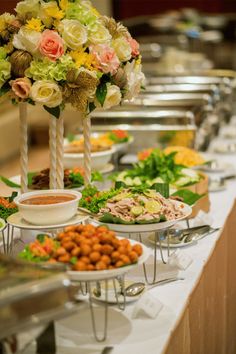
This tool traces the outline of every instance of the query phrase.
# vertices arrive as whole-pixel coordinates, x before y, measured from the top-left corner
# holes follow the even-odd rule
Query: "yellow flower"
[[[2,18],[0,18],[0,32],[4,31],[6,28],[6,23],[4,19]]]
[[[52,7],[47,7],[49,8],[45,9],[45,14],[49,17],[51,17],[57,20],[61,20],[63,17],[64,19],[65,13],[61,10],[58,9],[60,8]]]
[[[79,68],[82,66],[90,70],[94,70],[95,65],[96,67],[96,62],[93,56],[90,54],[86,52],[80,51],[72,51],[71,50],[70,55],[75,62],[76,67]]]
[[[59,4],[60,8],[64,11],[67,9],[68,5],[68,0],[59,0]]]
[[[95,7],[91,7],[91,10],[93,14],[97,17],[98,17],[102,16],[100,14]]]
[[[41,32],[44,28],[45,27],[42,23],[40,19],[36,18],[31,18],[33,19],[28,20],[26,25],[25,27],[30,30],[35,30],[33,31]]]

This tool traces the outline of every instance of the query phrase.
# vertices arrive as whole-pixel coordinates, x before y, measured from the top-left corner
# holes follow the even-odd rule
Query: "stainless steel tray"
[[[213,100],[211,95],[203,93],[160,93],[156,94],[141,94],[136,98],[130,102],[127,102],[127,106],[131,106],[140,105],[151,107],[186,107],[203,106],[208,104],[212,104]]]
[[[162,76],[148,77],[147,79],[147,83],[152,85],[165,84],[203,84],[207,85],[212,84],[218,85],[225,82],[224,77],[211,76],[205,75],[207,76],[201,75],[190,75],[176,76],[172,75],[170,76],[166,75],[168,76]]]
[[[34,265],[18,262],[13,259],[0,256],[0,340],[9,336],[31,328],[37,326],[46,324],[54,320],[65,316],[71,314],[75,311],[74,295],[79,289],[71,284],[62,268],[56,269],[48,267]]]
[[[183,83],[179,84],[173,83],[171,84],[162,84],[146,85],[145,87],[145,91],[143,91],[143,94],[158,93],[202,93],[217,94],[219,93],[219,89],[217,85],[213,84],[193,84]]]
[[[138,110],[125,110],[128,107],[124,107],[123,106],[124,110],[100,111],[92,113],[92,127],[94,131],[114,130],[114,124],[117,129],[123,129],[131,131],[154,131],[171,130],[175,129],[177,130],[188,129],[195,130],[196,128],[194,120],[194,115],[191,111],[171,110],[165,110],[143,109],[142,111],[140,106]]]

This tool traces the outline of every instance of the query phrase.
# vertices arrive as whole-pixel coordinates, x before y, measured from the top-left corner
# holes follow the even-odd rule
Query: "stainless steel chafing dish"
[[[137,110],[141,107],[147,107],[158,110],[164,110],[168,109],[179,110],[190,110],[194,113],[196,126],[200,126],[207,121],[211,123],[214,134],[215,134],[218,128],[219,122],[214,110],[215,110],[213,99],[211,95],[203,93],[164,93],[162,94],[141,94],[136,98],[130,102],[126,104],[126,109],[131,110]],[[125,105],[121,109],[125,109]]]
[[[163,147],[170,144],[175,144],[193,147],[194,145],[196,130],[193,113],[186,110],[164,110],[142,109],[139,106],[139,110],[126,110],[100,111],[92,113],[92,129],[97,132],[110,131],[116,129],[121,129],[129,131],[134,137],[134,142],[129,148],[129,152],[137,153],[140,149],[152,146],[157,147]]]
[[[73,286],[65,274],[64,269],[60,267],[40,266],[22,263],[0,255],[0,342],[3,343],[5,339],[13,335],[28,331],[35,327],[44,326],[55,320],[70,314],[74,313],[76,306],[74,299],[74,295],[78,292],[78,288]]]
[[[198,76],[197,75],[165,76],[161,76],[147,77],[147,86],[158,85],[184,85],[188,84],[193,85],[207,85],[205,86],[213,85],[217,86],[219,90],[219,94],[218,111],[223,113],[225,121],[229,121],[233,111],[233,104],[235,100],[236,96],[236,73],[231,71],[219,70],[212,70],[204,75],[202,74]]]
[[[175,84],[161,84],[147,85],[145,86],[145,90],[143,92],[144,96],[145,94],[170,93],[208,93],[213,96],[214,100],[214,101],[218,101],[219,97],[220,91],[218,86],[213,84],[191,84],[185,83],[177,84],[173,83]]]
[[[229,79],[225,80],[225,77],[210,76],[206,75],[207,76],[201,75],[192,75],[168,76],[158,76],[157,75],[153,76],[147,77],[147,83],[151,85],[168,84],[201,84],[206,85],[213,84],[218,85],[227,81],[229,82]]]

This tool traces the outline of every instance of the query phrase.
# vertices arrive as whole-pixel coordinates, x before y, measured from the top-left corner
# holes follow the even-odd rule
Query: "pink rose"
[[[101,70],[104,73],[111,73],[111,75],[114,75],[117,71],[120,65],[120,62],[116,54],[114,49],[110,47],[105,44],[99,44],[91,46],[90,45],[89,51],[90,49],[90,52],[94,57],[97,63],[97,69]]]
[[[39,50],[42,55],[48,58],[53,61],[54,61],[61,57],[64,53],[64,42],[57,32],[50,30],[46,29],[42,34],[42,36],[39,45]]]
[[[31,81],[27,78],[17,78],[17,79],[10,82],[12,90],[16,96],[17,96],[22,99],[25,99],[29,97],[29,95],[31,87]]]
[[[139,55],[140,53],[139,48],[139,44],[136,40],[131,37],[126,39],[128,40],[127,41],[129,42],[131,49],[132,53],[131,53],[133,57],[135,57]]]

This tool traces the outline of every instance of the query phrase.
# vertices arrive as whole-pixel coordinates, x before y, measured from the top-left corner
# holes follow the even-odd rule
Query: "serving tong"
[[[171,229],[160,232],[160,240],[166,240],[167,236],[169,239],[170,244],[191,243],[194,241],[197,241],[210,234],[214,232],[219,230],[219,228],[213,228],[209,225],[202,225],[200,226],[183,229]]]

